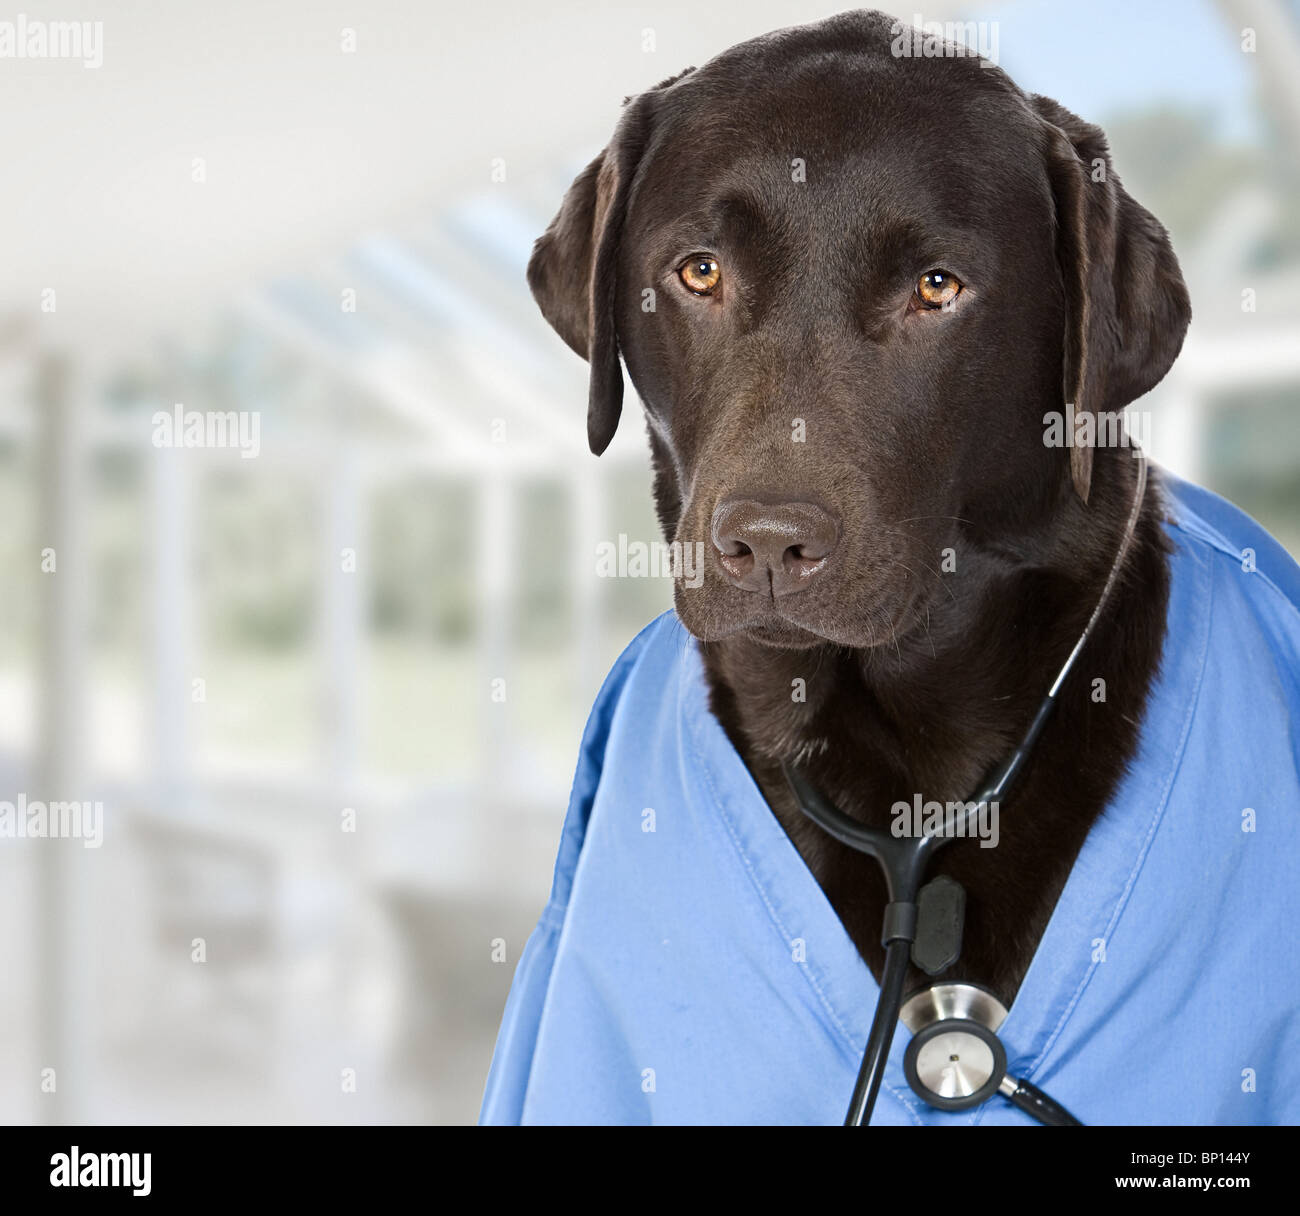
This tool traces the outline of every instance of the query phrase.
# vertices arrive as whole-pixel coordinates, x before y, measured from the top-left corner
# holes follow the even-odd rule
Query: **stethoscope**
[[[935,853],[950,840],[965,837],[988,805],[1006,796],[1055,706],[1057,695],[1109,600],[1134,534],[1143,501],[1147,477],[1147,459],[1140,451],[1137,487],[1125,534],[1093,612],[1016,749],[994,772],[978,795],[934,833],[903,837],[858,823],[827,800],[793,763],[782,767],[800,810],[837,840],[876,859],[882,868],[888,895],[881,929],[885,955],[879,998],[845,1123],[854,1127],[869,1123],[899,1019],[914,1034],[904,1057],[904,1073],[912,1090],[928,1105],[951,1112],[973,1108],[998,1094],[1047,1125],[1080,1125],[1078,1120],[1029,1081],[1008,1076],[1005,1050],[996,1034],[1008,1013],[994,994],[977,984],[937,981],[903,1001],[909,959],[929,975],[938,975],[958,960],[965,894],[955,881],[943,875],[922,886]]]

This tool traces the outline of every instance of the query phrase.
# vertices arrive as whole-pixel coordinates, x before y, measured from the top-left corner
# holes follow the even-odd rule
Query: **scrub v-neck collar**
[[[1069,1050],[1068,1022],[1119,922],[1162,819],[1190,729],[1209,646],[1213,582],[1207,554],[1184,543],[1174,527],[1168,627],[1161,667],[1150,691],[1137,754],[1105,812],[1093,824],[1078,855],[999,1035],[1006,1049],[1009,1074],[1031,1080],[1056,1051]],[[776,818],[708,704],[708,693],[697,642],[688,638],[689,660],[683,663],[678,693],[686,744],[692,748],[707,791],[787,951],[802,939],[806,959],[799,967],[854,1072],[861,1059],[880,989],[810,870]],[[927,1107],[909,1089],[901,1066],[909,1035],[901,1026],[895,1036],[882,1085],[917,1123],[954,1118]],[[967,1122],[979,1123],[986,1105],[964,1115]],[[960,979],[960,962],[948,978]]]

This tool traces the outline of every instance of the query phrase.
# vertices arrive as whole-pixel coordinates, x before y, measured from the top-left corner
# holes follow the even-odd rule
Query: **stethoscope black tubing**
[[[1080,1122],[1066,1109],[1028,1081],[1018,1080],[1015,1092],[1006,1095],[1010,1102],[1043,1124],[1051,1126],[1083,1126]]]
[[[900,939],[888,942],[881,984],[881,993],[870,1030],[866,1047],[845,1120],[844,1126],[862,1126],[869,1120],[888,1059],[908,971],[910,942]]]

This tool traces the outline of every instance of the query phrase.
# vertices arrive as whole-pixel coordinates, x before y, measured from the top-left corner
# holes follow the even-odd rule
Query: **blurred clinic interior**
[[[584,443],[585,366],[549,330],[529,300],[523,265],[572,177],[604,145],[624,98],[744,38],[837,12],[833,4],[752,0],[622,5],[554,0],[158,3],[26,4],[26,21],[100,21],[99,58],[0,58],[6,181],[0,204],[0,802],[100,805],[99,839],[0,839],[0,1121],[472,1122],[514,965],[545,900],[584,718],[604,672],[635,631],[672,602],[667,578],[599,578],[597,544],[656,540],[644,433],[633,411],[601,460]],[[1278,0],[928,3],[923,19],[988,21],[1010,76],[1106,127],[1125,186],[1170,228],[1192,295],[1195,316],[1181,361],[1147,400],[1155,459],[1233,499],[1300,553],[1300,329],[1292,306],[1300,267],[1300,4]]]

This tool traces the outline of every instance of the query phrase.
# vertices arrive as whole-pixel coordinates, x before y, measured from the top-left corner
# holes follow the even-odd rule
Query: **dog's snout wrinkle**
[[[765,504],[749,498],[728,498],[719,503],[712,517],[711,534],[720,567],[730,582],[743,590],[770,595],[774,599],[806,589],[816,575],[824,570],[838,540],[838,526],[829,514],[812,502],[798,500]]]

